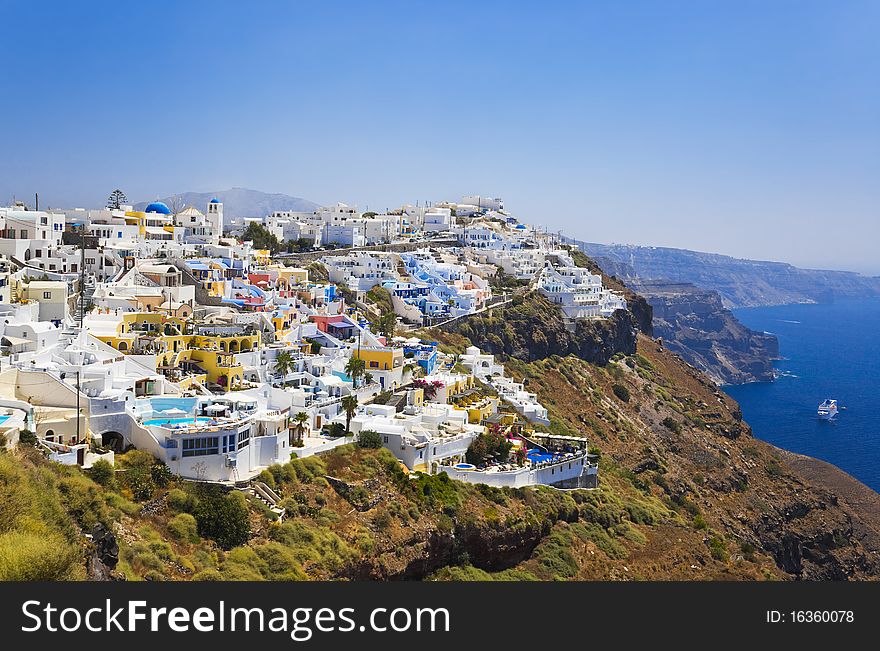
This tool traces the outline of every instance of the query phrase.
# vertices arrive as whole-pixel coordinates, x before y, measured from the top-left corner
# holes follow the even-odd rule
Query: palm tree
[[[302,441],[305,429],[305,425],[309,418],[308,414],[305,412],[298,412],[293,419],[296,424],[296,436],[298,441]]]
[[[286,376],[293,367],[294,360],[292,354],[288,351],[282,351],[275,357],[274,368],[276,373],[282,377]]]
[[[357,396],[351,394],[344,397],[341,402],[341,405],[346,415],[346,428],[345,426],[346,435],[350,435],[350,423],[356,411],[358,404]]]
[[[358,384],[358,379],[366,372],[366,364],[363,359],[356,357],[351,357],[346,364],[345,371],[348,376],[352,378],[354,388],[357,388]]]

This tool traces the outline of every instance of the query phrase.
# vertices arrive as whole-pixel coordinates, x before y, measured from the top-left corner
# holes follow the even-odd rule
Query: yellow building
[[[363,347],[361,348],[355,348],[352,353],[353,358],[364,360],[366,369],[368,372],[372,370],[390,370],[403,367],[404,355],[402,348],[374,347]]]
[[[129,353],[136,349],[141,353],[141,346],[157,355],[157,368],[161,371],[173,375],[175,371],[196,375],[190,381],[209,382],[233,388],[243,382],[244,370],[233,355],[260,349],[261,339],[260,333],[249,335],[205,335],[187,334],[187,319],[158,312],[125,313],[118,325],[116,334],[95,334],[98,339],[124,353]]]
[[[482,396],[479,400],[468,403],[470,404],[463,405],[468,414],[468,422],[472,424],[479,424],[492,415],[497,411],[498,399],[489,397]]]

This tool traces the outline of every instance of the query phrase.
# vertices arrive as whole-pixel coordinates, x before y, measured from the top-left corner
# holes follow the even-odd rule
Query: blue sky
[[[743,1],[719,2],[266,2],[45,2],[0,0],[0,24],[4,24],[0,86],[0,204],[40,192],[42,206],[97,206],[118,186],[133,200],[239,186],[300,196],[322,203],[342,201],[374,209],[476,193],[503,197],[508,208],[525,220],[592,241],[676,246],[817,266],[880,273],[880,15],[880,2]]]

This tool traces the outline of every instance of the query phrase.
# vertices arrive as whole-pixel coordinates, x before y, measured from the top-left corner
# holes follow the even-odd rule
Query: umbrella
[[[170,408],[172,409],[165,410],[161,413],[168,415],[184,415],[189,413],[185,411],[178,408]]]

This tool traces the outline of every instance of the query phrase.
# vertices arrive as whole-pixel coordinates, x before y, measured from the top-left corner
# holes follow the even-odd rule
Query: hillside
[[[786,263],[740,259],[722,255],[673,248],[624,245],[607,245],[575,241],[586,253],[597,260],[607,272],[626,281],[635,280],[641,281],[660,280],[678,283],[691,283],[703,289],[718,291],[726,308],[749,307],[798,303],[825,303],[844,298],[857,298],[880,295],[880,279],[851,272],[807,269],[798,268]]]
[[[519,379],[525,379],[551,413],[551,431],[567,434],[584,433],[602,453],[601,484],[610,490],[634,487],[643,494],[658,499],[678,515],[672,522],[649,527],[649,544],[635,557],[652,560],[650,578],[744,576],[750,559],[767,553],[775,566],[769,574],[808,579],[870,578],[880,573],[877,501],[876,494],[833,466],[784,452],[753,438],[735,402],[712,385],[707,378],[649,338],[639,335],[636,355],[618,353],[606,367],[593,365],[573,356],[553,356],[537,361],[505,360],[505,366]],[[454,351],[466,343],[454,335],[431,331]],[[717,566],[705,566],[707,547],[716,560],[730,558],[721,572]],[[602,572],[588,575],[592,578],[613,577],[613,563]],[[696,540],[683,530],[689,525],[699,534]],[[654,556],[659,549],[674,555],[669,559]],[[624,386],[623,399],[616,396],[615,386]],[[626,565],[632,572],[635,561],[629,556]],[[541,321],[534,322],[535,329],[544,327]]]
[[[0,556],[5,578],[123,578],[131,580],[489,579],[860,579],[880,576],[880,511],[876,495],[834,467],[783,452],[753,438],[734,401],[681,359],[632,327],[633,315],[622,317],[614,326],[587,329],[567,340],[555,326],[560,316],[531,293],[504,313],[469,318],[469,336],[480,346],[498,345],[510,375],[525,381],[549,410],[551,432],[586,435],[600,460],[600,487],[595,490],[560,491],[550,488],[500,489],[456,483],[443,476],[407,476],[389,451],[345,446],[327,454],[273,467],[259,477],[282,496],[287,515],[282,523],[254,497],[175,479],[145,454],[134,451],[121,456],[117,473],[104,467],[88,473],[47,463],[32,448],[0,453]],[[440,341],[444,350],[460,354],[472,339],[436,329],[421,333]],[[519,360],[519,335],[529,330],[543,333],[548,345]],[[599,350],[594,364],[570,352]],[[118,546],[119,565],[112,567],[114,541]],[[114,532],[109,541],[95,525]]]
[[[269,193],[243,188],[233,188],[226,190],[220,190],[213,192],[185,192],[159,199],[170,207],[181,209],[189,204],[203,211],[210,200],[216,198],[223,202],[224,216],[228,219],[238,219],[246,217],[261,217],[276,211],[314,211],[319,205],[308,200],[279,193]],[[136,210],[142,210],[156,198],[133,205]]]

